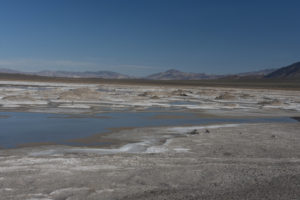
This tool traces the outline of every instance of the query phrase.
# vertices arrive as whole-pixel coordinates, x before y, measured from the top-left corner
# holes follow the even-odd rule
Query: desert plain
[[[138,84],[63,82],[16,80],[0,80],[0,97],[1,121],[11,117],[12,112],[35,113],[54,113],[73,118],[89,116],[95,117],[102,114],[114,112],[127,113],[137,113],[158,112],[152,117],[159,120],[185,118],[188,123],[168,126],[121,127],[117,124],[109,132],[93,134],[83,138],[73,138],[85,145],[66,145],[43,142],[37,143],[29,143],[13,148],[2,147],[0,151],[0,199],[52,200],[101,199],[154,199],[158,200],[169,199],[202,199],[209,200],[240,199],[255,200],[259,199],[286,200],[295,200],[300,198],[300,93],[298,89],[235,87],[213,87],[197,85]],[[203,124],[188,124],[189,117],[177,113],[190,113],[193,119],[225,119],[221,122],[211,122]],[[111,145],[95,146],[87,144],[109,140]],[[6,132],[5,128],[1,128],[1,133]]]

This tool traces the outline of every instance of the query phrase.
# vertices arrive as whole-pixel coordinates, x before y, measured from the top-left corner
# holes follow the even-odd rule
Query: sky
[[[300,0],[254,0],[250,1],[232,0],[145,0],[0,0],[0,68],[5,68],[26,71],[57,70],[76,71],[96,71],[107,70],[137,76],[143,76],[171,69],[175,69],[187,72],[202,72],[210,74],[230,74],[285,66],[294,62],[300,61]]]

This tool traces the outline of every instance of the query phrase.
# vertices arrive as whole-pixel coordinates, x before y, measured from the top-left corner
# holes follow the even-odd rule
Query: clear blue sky
[[[101,70],[109,70],[139,76],[162,71],[172,68],[184,71],[224,74],[257,70],[267,68],[280,67],[300,60],[300,0],[284,0],[280,1],[272,0],[233,1],[229,0],[210,1],[192,0],[0,0],[0,68],[7,68],[27,71],[52,70],[92,71]]]

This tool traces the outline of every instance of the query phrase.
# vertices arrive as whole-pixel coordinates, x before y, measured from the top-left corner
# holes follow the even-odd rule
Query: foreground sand
[[[300,195],[299,187],[300,183],[300,123],[292,123],[276,124],[245,124],[234,127],[208,128],[209,133],[204,129],[199,129],[199,134],[193,135],[187,135],[175,138],[159,146],[165,150],[158,153],[125,153],[103,154],[88,152],[59,152],[51,154],[35,154],[39,152],[44,152],[50,149],[64,147],[38,147],[0,151],[0,199],[86,199],[206,199],[239,199],[255,200],[260,199],[285,200],[299,199]],[[146,128],[140,128],[135,131],[150,134],[153,129]],[[161,132],[167,131],[161,127]]]

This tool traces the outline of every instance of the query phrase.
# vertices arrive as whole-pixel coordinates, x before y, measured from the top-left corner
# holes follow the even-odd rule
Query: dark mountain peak
[[[285,67],[283,67],[265,76],[265,78],[300,78],[300,62],[295,62],[297,63],[294,63]]]
[[[298,66],[299,68],[300,64],[300,60],[299,62],[296,62],[290,65],[291,66]]]

